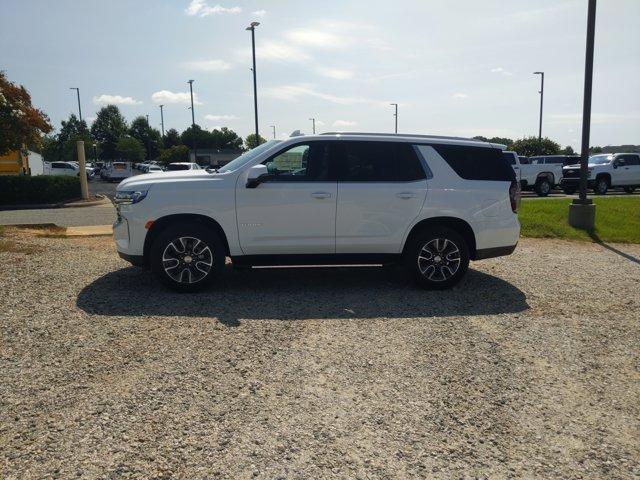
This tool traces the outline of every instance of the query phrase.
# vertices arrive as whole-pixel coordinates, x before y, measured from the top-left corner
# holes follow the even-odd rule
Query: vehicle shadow
[[[87,313],[114,316],[173,316],[214,317],[227,326],[238,326],[242,319],[267,319],[290,320],[352,318],[392,318],[441,317],[471,315],[490,315],[521,312],[529,308],[525,294],[513,285],[497,277],[471,269],[461,283],[455,289],[444,291],[426,291],[419,288],[400,270],[375,267],[337,268],[294,268],[239,270],[229,269],[216,286],[197,294],[180,294],[166,289],[153,280],[149,272],[139,268],[129,267],[106,274],[85,287],[77,297],[77,306]]]

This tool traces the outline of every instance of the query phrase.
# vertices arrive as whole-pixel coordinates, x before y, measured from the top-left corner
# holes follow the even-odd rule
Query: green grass
[[[525,237],[546,238],[556,238],[576,240],[630,243],[640,243],[640,196],[633,197],[599,197],[593,198],[596,208],[596,222],[595,229],[590,232],[571,227],[568,223],[568,210],[571,199],[523,200],[519,213],[521,225],[521,235]]]

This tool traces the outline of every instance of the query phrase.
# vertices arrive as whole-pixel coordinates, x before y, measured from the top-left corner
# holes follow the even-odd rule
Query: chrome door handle
[[[416,194],[412,192],[401,192],[396,194],[397,197],[402,199],[406,199],[415,198],[416,196]]]
[[[314,198],[320,199],[331,198],[331,193],[327,192],[315,192],[310,194]]]

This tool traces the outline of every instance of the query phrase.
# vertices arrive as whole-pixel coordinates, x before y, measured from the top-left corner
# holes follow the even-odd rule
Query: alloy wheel
[[[418,254],[418,268],[421,274],[427,279],[431,281],[440,282],[446,281],[456,274],[461,264],[461,254],[457,244],[446,238],[436,238],[425,243],[420,250]]]
[[[194,237],[180,237],[167,244],[163,252],[162,261],[162,265],[165,272],[171,279],[178,283],[194,284],[202,280],[211,272],[213,264],[213,254],[211,249],[206,243],[199,239]]]

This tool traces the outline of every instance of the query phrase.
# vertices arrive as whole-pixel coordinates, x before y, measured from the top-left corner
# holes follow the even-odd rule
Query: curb
[[[76,201],[46,204],[35,204],[13,205],[4,205],[0,206],[0,211],[15,210],[49,209],[62,208],[81,208],[106,204],[110,204],[111,202],[107,197],[97,194],[96,197],[102,197],[98,200],[85,202]]]
[[[52,223],[41,223],[39,224],[21,224],[5,225],[5,227],[12,228],[34,230],[52,230],[61,236],[67,238],[88,237],[113,236],[113,230],[112,225],[79,226],[62,227]]]

